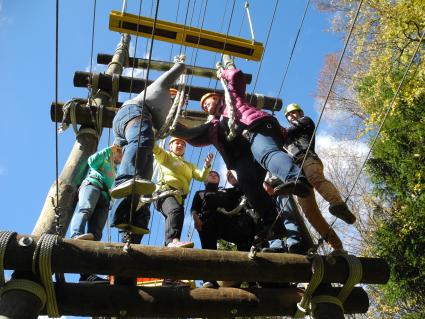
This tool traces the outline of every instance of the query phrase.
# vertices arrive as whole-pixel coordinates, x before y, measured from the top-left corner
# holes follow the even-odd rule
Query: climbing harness
[[[172,196],[179,196],[183,195],[183,191],[178,189],[172,189],[168,190],[165,190],[152,195],[151,197],[141,197],[140,200],[139,200],[142,205],[148,204],[156,201],[165,197]]]
[[[238,206],[233,209],[229,211],[221,207],[219,207],[218,206],[217,211],[225,215],[231,216],[234,215],[239,215],[242,210],[242,209],[246,208],[247,200],[248,199],[244,196],[242,196],[241,200],[238,205]]]
[[[67,130],[69,126],[65,121],[68,115],[69,112],[70,116],[70,119],[74,132],[77,136],[78,130],[76,118],[76,108],[78,104],[77,99],[73,98],[65,103],[62,107],[62,112],[63,114],[61,123],[59,126],[58,133],[60,134]]]

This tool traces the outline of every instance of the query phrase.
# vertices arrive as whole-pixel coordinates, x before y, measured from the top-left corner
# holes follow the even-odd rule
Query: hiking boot
[[[116,198],[121,198],[126,197],[132,195],[133,189],[134,184],[134,193],[137,195],[148,195],[153,193],[155,189],[155,184],[148,180],[137,177],[135,180],[131,179],[122,182],[115,186],[111,191],[111,197]]]
[[[298,242],[291,245],[288,245],[288,251],[289,253],[298,254],[305,254],[304,244],[303,246],[302,242]]]
[[[178,248],[192,248],[194,247],[194,243],[192,242],[174,241],[167,244],[167,247]]]
[[[218,282],[216,281],[204,281],[202,285],[202,288],[218,288],[219,286]]]
[[[189,287],[189,284],[184,282],[180,280],[170,279],[171,278],[167,278],[163,280],[162,285],[164,287]]]
[[[91,233],[87,233],[85,234],[81,234],[73,237],[72,239],[80,240],[84,240],[93,241],[94,239],[94,235]]]
[[[94,274],[85,275],[87,274],[81,274],[79,279],[79,283],[92,284],[109,284],[109,280],[105,279]]]
[[[294,180],[289,180],[285,183],[281,184],[274,188],[274,193],[277,195],[292,195],[292,194],[302,198],[307,197],[312,191],[311,185],[308,182],[304,177],[300,177],[296,183],[294,178]]]
[[[331,204],[329,207],[329,212],[336,217],[342,220],[348,224],[352,224],[356,221],[356,217],[352,214],[347,205],[345,202],[339,202],[337,203]]]

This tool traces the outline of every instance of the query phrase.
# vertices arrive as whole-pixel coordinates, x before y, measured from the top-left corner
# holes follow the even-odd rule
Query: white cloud
[[[0,26],[1,26],[12,23],[13,21],[13,17],[7,16],[3,14],[3,0],[0,0]]]

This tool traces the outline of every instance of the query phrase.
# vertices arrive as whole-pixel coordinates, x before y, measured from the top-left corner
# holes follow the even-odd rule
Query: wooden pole
[[[85,176],[87,169],[87,158],[96,151],[99,137],[81,130],[87,127],[81,127],[71,152],[65,165],[58,179],[58,185],[54,182],[50,189],[37,222],[32,232],[33,235],[40,235],[44,233],[57,233],[64,235],[66,232],[73,214],[77,200],[77,190]],[[22,290],[13,290],[4,292],[0,306],[0,316],[4,313],[10,318],[32,318],[31,315],[34,311],[34,296]],[[118,45],[114,55],[113,60],[109,65],[107,72],[110,76],[113,74],[121,74],[123,69],[123,65],[128,57],[128,50],[130,39],[130,35],[122,35],[121,41]],[[98,106],[107,104],[110,99],[110,94],[100,91],[98,91],[94,98],[94,104]],[[15,273],[15,278],[30,278],[31,269],[26,269],[27,272]],[[56,186],[58,189],[59,197],[57,200],[57,195]],[[56,211],[60,217],[56,220]],[[56,228],[58,222],[62,227]],[[21,316],[22,313],[26,314]]]
[[[119,91],[124,92],[130,92],[131,87],[131,93],[139,93],[145,88],[145,80],[137,78],[130,79],[132,77],[119,76]],[[193,86],[186,86],[186,91],[190,91],[189,100],[199,101],[204,94],[212,91],[212,89],[208,88]],[[78,71],[74,75],[74,86],[79,87],[87,87],[90,83],[90,75],[88,72]],[[98,87],[102,90],[108,91],[112,90],[112,76],[100,73],[95,75],[98,76]],[[267,110],[272,110],[276,102],[275,111],[281,110],[282,106],[282,100],[278,98],[273,97],[263,96],[264,104],[263,108]],[[257,106],[260,100],[256,94],[252,95],[252,102],[251,99],[251,94],[247,94],[246,97],[249,102],[250,100],[252,105]],[[217,89],[213,91],[224,95],[224,91]],[[152,81],[148,81],[148,85],[152,83]]]
[[[213,68],[209,68],[203,67],[186,65],[186,74],[191,75],[209,78],[216,79],[216,74],[217,70]],[[170,62],[155,60],[150,60],[150,68],[155,70],[166,71],[172,67],[174,63]],[[146,69],[149,63],[149,59],[136,58],[130,57],[128,61],[128,65],[125,67],[132,67]],[[99,53],[97,56],[97,64],[109,64],[112,58],[112,55]],[[252,74],[248,74],[244,73],[244,78],[246,83],[250,84],[252,80]]]
[[[60,314],[68,316],[97,316],[174,317],[196,318],[203,317],[218,317],[222,318],[251,316],[289,316],[294,314],[296,310],[296,303],[300,301],[304,291],[296,288],[270,289],[260,288],[243,289],[231,288],[220,288],[216,289],[204,288],[191,289],[187,288],[118,286],[102,285],[65,284],[56,286],[56,295]],[[368,298],[366,292],[360,287],[354,289],[344,305],[347,314],[368,312]],[[334,288],[336,293],[340,288]]]
[[[58,179],[59,197],[58,203],[56,203],[56,181],[51,187],[38,220],[31,234],[40,235],[44,233],[54,233],[56,224],[55,221],[55,207],[57,207],[60,217],[59,222],[62,226],[60,230],[62,236],[66,233],[76,205],[78,196],[77,191],[79,186],[84,178],[87,171],[87,158],[96,151],[98,141],[98,137],[92,134],[85,133],[77,135],[73,148],[63,169]],[[130,40],[130,35],[123,35],[121,40],[116,49],[113,59],[113,63],[110,63],[106,72],[110,77],[114,74],[121,74],[123,70],[123,66],[128,56],[128,48]],[[109,95],[104,92],[98,92],[94,97],[94,105],[107,105],[109,101]],[[93,128],[93,123],[86,123],[87,127]],[[57,117],[61,120],[61,115]],[[80,130],[85,127],[81,127]]]
[[[178,122],[188,127],[191,127],[203,124],[207,119],[207,114],[201,111],[183,110]],[[97,117],[97,109],[91,110],[85,106],[87,102],[86,100],[79,100],[76,107],[75,111],[76,119],[77,124],[84,125],[89,125],[92,121],[92,117]],[[104,107],[102,113],[102,126],[106,128],[111,128],[113,119],[118,109],[113,107]],[[55,108],[58,115],[57,119],[58,123],[62,121],[63,113],[63,107],[64,103],[61,102],[57,104],[52,103],[50,112],[52,121],[55,121]],[[69,111],[65,119],[65,123],[71,124],[71,119]]]
[[[246,281],[281,282],[309,282],[312,274],[311,263],[307,256],[292,254],[259,253],[254,260],[248,259],[248,252],[221,251],[194,249],[179,249],[163,247],[152,247],[133,244],[128,252],[122,250],[125,244],[83,241],[68,239],[64,239],[53,248],[52,259],[52,271],[62,273],[95,273],[131,277],[144,276],[142,277],[220,280]],[[30,246],[24,247],[19,244],[19,239],[24,236],[18,235],[16,239],[10,241],[5,254],[4,264],[6,269],[23,270],[30,270],[33,253],[39,237],[32,235],[33,241]],[[382,259],[359,257],[363,270],[363,274],[360,282],[370,284],[382,284],[388,282],[389,272],[389,265]],[[325,265],[323,283],[344,283],[348,273],[348,266],[343,257],[337,257],[330,262],[323,256]]]

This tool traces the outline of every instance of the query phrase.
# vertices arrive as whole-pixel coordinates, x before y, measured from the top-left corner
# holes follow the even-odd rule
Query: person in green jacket
[[[155,203],[156,208],[163,214],[166,220],[165,227],[165,245],[169,247],[185,247],[189,248],[194,246],[194,242],[184,242],[180,240],[184,219],[184,200],[189,191],[189,186],[192,179],[203,181],[207,178],[210,170],[213,154],[209,153],[205,159],[203,170],[198,169],[195,165],[183,159],[186,147],[186,143],[183,139],[172,137],[169,142],[169,152],[158,146],[156,144],[153,149],[154,158],[159,165],[160,173],[160,177],[157,189],[159,193],[169,190],[178,190],[179,194],[170,195],[158,199]]]
[[[114,166],[120,163],[123,155],[120,146],[114,145],[101,150],[89,157],[88,161],[89,169],[88,173],[86,177],[79,188],[78,201],[78,205],[71,222],[71,238],[77,239],[92,240],[98,241],[101,239],[103,230],[107,217],[109,209],[109,205],[111,197],[109,192],[114,182],[116,171]]]

